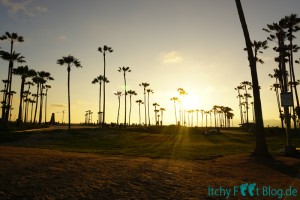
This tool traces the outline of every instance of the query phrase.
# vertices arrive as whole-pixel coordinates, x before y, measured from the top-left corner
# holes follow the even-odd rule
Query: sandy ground
[[[112,156],[79,153],[63,152],[30,148],[12,147],[0,147],[0,199],[225,199],[225,197],[220,198],[208,196],[208,187],[231,187],[245,183],[256,183],[258,187],[269,186],[275,189],[286,188],[290,186],[300,191],[300,183],[298,170],[300,166],[300,159],[279,157],[271,160],[257,160],[247,155],[240,155],[228,156],[206,161],[194,161],[163,159],[153,159],[142,157],[134,157]],[[243,198],[239,196],[230,195],[229,199],[280,199],[276,197],[270,198],[261,197],[253,198]],[[290,198],[285,197],[281,199],[299,199],[300,197]]]

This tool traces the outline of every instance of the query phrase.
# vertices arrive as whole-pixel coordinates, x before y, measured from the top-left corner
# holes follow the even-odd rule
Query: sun
[[[202,108],[200,106],[201,99],[200,96],[192,95],[193,94],[189,94],[185,96],[183,100],[183,105],[184,103],[185,110],[194,110]]]

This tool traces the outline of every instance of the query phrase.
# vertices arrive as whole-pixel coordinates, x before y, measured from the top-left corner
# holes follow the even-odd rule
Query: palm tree
[[[9,94],[12,90],[11,91],[12,85],[12,72],[14,64],[14,62],[22,63],[25,62],[24,58],[20,53],[16,53],[14,52],[10,53],[3,51],[1,51],[0,55],[3,60],[9,61],[9,76],[7,80],[8,80],[4,93],[4,100],[2,110],[2,118],[4,126],[8,126],[8,122],[9,114],[11,110],[10,108],[11,106],[10,101],[11,103],[11,97]]]
[[[144,88],[144,100],[145,114],[145,127],[147,124],[147,119],[146,104],[146,88],[151,84],[144,82],[146,83],[142,83],[138,85],[141,86]]]
[[[48,89],[52,88],[51,87],[50,85],[45,85],[46,90],[45,95],[45,124],[47,121],[46,119],[47,115],[47,101],[48,93]]]
[[[32,94],[33,100],[30,101],[31,105],[31,118],[30,123],[34,122],[33,119],[33,104],[36,103],[37,95],[38,94]]]
[[[36,75],[36,71],[28,68],[27,64],[26,66],[19,66],[18,68],[14,68],[13,70],[13,74],[21,76],[21,82],[20,97],[19,110],[18,117],[18,121],[17,123],[19,126],[22,121],[22,106],[24,93],[24,89],[26,78],[35,76]]]
[[[92,84],[100,83],[98,84],[100,85],[99,89],[100,87],[99,92],[99,108],[98,117],[99,127],[101,124],[101,120],[102,122],[101,115],[101,100],[102,90],[101,92],[102,88],[102,82],[105,83],[103,82],[109,83],[109,80],[103,76],[101,75],[99,75],[99,76],[95,78],[92,82]]]
[[[150,93],[154,93],[155,92],[151,89],[147,89],[148,97],[148,119],[149,125],[148,123],[149,127],[151,125],[150,120],[150,105],[149,107],[150,103],[150,98],[149,100]]]
[[[113,52],[112,48],[105,45],[104,45],[102,49],[102,47],[98,47],[98,51],[103,54],[104,68],[103,77],[106,78],[106,53],[111,53]],[[105,102],[106,98],[106,91],[105,82],[103,82],[103,114],[102,127],[106,126],[105,125],[105,106],[106,100]]]
[[[177,97],[173,97],[169,100],[174,101],[174,105],[175,117],[175,125],[178,124],[177,117],[176,105],[176,101],[180,101],[179,100]]]
[[[132,97],[133,95],[137,95],[137,93],[135,91],[131,90],[130,90],[126,93],[129,94],[130,99],[130,103],[129,118],[129,126],[131,123],[130,124],[131,115],[132,101]]]
[[[167,110],[166,109],[161,107],[160,109],[161,113],[161,123],[159,124],[163,125],[163,112]]]
[[[8,83],[5,94],[5,104],[6,106],[7,98],[7,94],[11,92],[12,78],[12,73],[14,65],[14,59],[15,59],[13,55],[17,55],[13,50],[14,43],[17,42],[24,42],[24,38],[16,33],[12,32],[14,33],[5,32],[5,34],[0,37],[0,40],[7,40],[9,41],[11,45],[9,54],[11,55],[9,59],[8,80]],[[8,99],[8,105],[6,113],[4,118],[4,113],[2,113],[2,119],[6,122],[5,125],[7,125],[10,109],[10,99]],[[19,57],[20,53],[18,56]],[[22,58],[24,58],[23,56]]]
[[[57,60],[57,64],[62,65],[66,64],[67,65],[68,79],[68,127],[69,131],[71,128],[70,123],[71,125],[71,118],[70,101],[70,75],[71,67],[74,66],[78,68],[78,67],[82,67],[80,61],[74,57],[70,55],[69,56],[65,56],[60,59]]]
[[[123,92],[119,91],[115,93],[114,93],[118,98],[118,108],[117,121],[117,125],[119,125],[119,119],[120,105],[120,99],[122,95],[122,93]]]
[[[131,72],[130,68],[128,67],[124,67],[123,65],[122,69],[120,66],[118,70],[119,72],[123,72],[124,82],[124,87],[125,103],[125,110],[124,121],[124,125],[126,128],[126,124],[127,108],[127,99],[126,101],[127,97],[126,99],[127,94],[126,87],[126,72]]]
[[[136,104],[137,102],[139,106],[139,125],[141,125],[141,115],[140,108],[140,104],[143,104],[143,101],[141,100],[136,100]]]
[[[239,106],[240,110],[241,124],[245,123],[244,122],[243,116],[243,112],[242,108],[241,99],[243,99],[243,95],[241,95],[240,90],[243,90],[243,86],[240,85],[235,88],[233,89],[237,90],[238,94],[237,98],[239,99]]]
[[[158,103],[153,103],[152,105],[154,106],[154,110],[157,110],[157,107],[160,106]],[[157,122],[157,112],[155,112],[155,122],[157,125],[158,120]]]
[[[252,49],[252,45],[246,21],[244,15],[243,9],[240,0],[235,0],[240,20],[244,35],[246,45],[248,54],[248,59],[249,61],[253,88],[254,104],[256,123],[256,146],[254,151],[252,155],[259,156],[269,156],[268,148],[266,142],[265,138],[263,120],[261,103],[260,96],[259,86],[257,73],[256,62]]]
[[[248,115],[249,107],[248,98],[251,98],[251,96],[248,92],[248,90],[251,90],[252,89],[252,85],[251,82],[247,81],[244,81],[240,83],[240,85],[245,91],[244,95],[246,104],[246,121],[247,127],[249,122]]]
[[[40,88],[40,108],[39,121],[39,125],[40,125],[42,121],[42,117],[43,103],[43,96],[45,96],[43,92],[43,91],[45,88],[44,83],[45,85],[48,80],[54,80],[50,73],[49,72],[41,71],[37,73],[40,78],[40,85],[41,83]]]
[[[205,112],[202,108],[200,111],[202,115],[202,120],[201,127],[203,127],[203,116]]]
[[[185,120],[185,115],[184,104],[183,106],[184,101],[182,100],[184,100],[184,96],[188,94],[187,93],[183,88],[178,88],[177,90],[179,93],[179,97],[182,97],[180,98],[181,100],[180,99],[181,105],[181,112],[182,116],[180,116],[180,118],[181,124],[185,124],[186,123]]]
[[[197,126],[196,124],[197,128],[199,126],[198,123],[198,114],[200,110],[198,109],[195,110],[196,114]]]
[[[29,105],[28,104],[30,103],[29,98],[28,98],[31,93],[30,90],[31,86],[35,85],[34,84],[33,82],[29,81],[25,82],[25,85],[28,85],[28,88],[26,92],[27,92],[26,99],[25,99],[27,102],[27,109],[25,111],[24,122],[27,122],[28,112],[28,107]]]

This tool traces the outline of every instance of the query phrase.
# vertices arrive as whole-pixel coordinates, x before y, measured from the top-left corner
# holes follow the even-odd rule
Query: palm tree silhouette
[[[129,118],[129,127],[131,123],[130,124],[131,115],[132,101],[132,97],[133,95],[137,95],[137,93],[135,91],[131,90],[130,90],[126,93],[129,94],[130,99],[130,103]]]
[[[21,76],[20,99],[19,108],[18,119],[17,123],[19,126],[22,122],[22,106],[24,93],[24,89],[26,78],[35,76],[36,75],[36,71],[28,68],[27,64],[26,66],[20,66],[16,68],[14,68],[12,73],[16,75],[17,75]]]
[[[140,104],[143,104],[143,101],[141,100],[136,100],[136,104],[137,102],[139,106],[139,125],[141,125],[141,115],[140,108]]]
[[[147,118],[146,103],[146,89],[150,84],[145,82],[138,85],[141,86],[142,86],[144,90],[144,100],[145,114],[145,127],[147,124]]]
[[[246,123],[248,128],[249,118],[248,120],[249,110],[249,105],[248,98],[249,98],[253,97],[248,93],[249,92],[247,91],[252,89],[252,85],[251,82],[247,81],[244,81],[240,83],[240,87],[241,85],[244,91],[245,91],[244,95],[246,104]]]
[[[175,118],[175,125],[178,123],[177,118],[176,104],[177,103],[175,102],[180,100],[176,97],[172,97],[170,100],[174,102],[174,106]]]
[[[154,106],[154,110],[157,110],[157,107],[160,106],[158,103],[153,103],[152,105]],[[157,112],[155,112],[155,122],[157,125],[158,120],[157,122]]]
[[[118,108],[117,121],[117,125],[119,125],[119,119],[120,105],[120,99],[122,95],[122,93],[123,92],[119,91],[115,93],[114,93],[118,98]]]
[[[10,108],[10,96],[11,95],[7,95],[11,92],[12,79],[12,75],[13,67],[14,67],[13,60],[15,59],[13,55],[17,55],[13,50],[14,43],[17,42],[24,42],[24,38],[16,33],[12,32],[14,33],[5,32],[5,34],[0,37],[0,40],[7,40],[9,41],[11,45],[10,50],[10,56],[11,54],[9,61],[8,78],[7,77],[8,83],[7,87],[5,90],[5,105],[8,104],[5,115],[5,117],[3,112],[2,114],[2,118],[4,123],[5,121],[5,126],[9,125],[7,124],[9,116]],[[7,96],[8,96],[8,100],[7,100]],[[20,53],[18,56],[19,57]],[[23,56],[22,58],[24,58]],[[6,102],[8,101],[8,103]]]
[[[183,106],[184,102],[184,96],[188,94],[183,88],[178,88],[177,90],[179,93],[179,97],[181,97],[181,101],[180,99],[181,105],[181,112],[182,116],[180,116],[180,118],[181,124],[185,125],[186,124],[185,113],[184,104]]]
[[[252,45],[248,29],[243,10],[240,0],[235,0],[239,17],[243,31],[246,45],[247,48],[248,58],[249,61],[251,74],[253,87],[254,104],[256,123],[256,146],[253,155],[258,156],[269,156],[268,148],[266,142],[265,138],[263,120],[261,103],[260,96],[259,86],[257,73],[256,62],[252,49]]]
[[[241,124],[245,123],[244,122],[243,117],[243,112],[241,103],[241,99],[243,99],[243,95],[241,95],[240,90],[243,90],[243,86],[240,85],[235,88],[233,89],[237,90],[238,94],[237,98],[239,99],[239,106],[240,110]]]
[[[101,126],[101,120],[102,122],[101,115],[101,103],[102,87],[102,82],[110,83],[109,82],[109,80],[103,76],[101,75],[97,77],[92,81],[92,85],[93,84],[99,83],[99,107],[98,118],[99,126]]]
[[[67,55],[69,56],[64,56],[60,59],[57,60],[57,64],[62,65],[67,65],[68,79],[68,128],[70,131],[71,127],[71,118],[70,101],[70,75],[71,67],[74,66],[78,68],[78,67],[82,67],[80,61],[71,55]]]
[[[111,53],[113,52],[112,48],[105,45],[104,45],[102,49],[102,47],[98,47],[98,51],[103,54],[104,68],[103,77],[106,78],[106,53]],[[106,97],[106,91],[105,82],[103,82],[103,114],[102,127],[106,126],[105,125],[105,113]]]
[[[118,70],[119,72],[123,72],[124,82],[124,87],[125,103],[125,110],[124,123],[124,127],[126,127],[126,123],[127,109],[127,99],[126,101],[127,97],[126,99],[127,94],[126,87],[126,72],[131,72],[130,68],[128,67],[124,67],[123,65],[122,69],[120,66]]]
[[[14,62],[22,63],[25,62],[24,58],[20,53],[16,53],[14,52],[10,53],[3,51],[1,51],[0,55],[3,60],[8,61],[9,61],[9,73],[8,81],[6,85],[6,87],[4,91],[4,96],[5,94],[2,110],[2,120],[5,127],[9,126],[8,125],[8,122],[9,114],[11,110],[10,108],[11,106],[11,96],[9,95],[12,90],[11,91],[12,83],[12,72],[14,64]]]
[[[50,85],[45,85],[46,90],[45,95],[45,124],[47,121],[47,105],[48,91],[51,87]]]
[[[200,111],[202,116],[202,120],[201,127],[203,127],[203,117],[205,116],[203,116],[205,112],[202,108]]]
[[[43,96],[45,96],[43,92],[43,91],[45,88],[45,86],[44,86],[47,82],[49,80],[54,80],[54,79],[49,72],[41,71],[37,73],[40,78],[40,108],[39,121],[39,125],[41,125],[42,119],[43,102]]]
[[[160,120],[161,123],[159,124],[163,125],[163,112],[167,110],[166,109],[161,107],[160,109],[161,113],[161,122]]]
[[[30,102],[31,104],[29,96],[31,94],[30,89],[32,85],[33,87],[34,83],[30,81],[28,81],[24,83],[26,84],[24,85],[28,85],[27,93],[25,101],[26,99],[27,103],[27,109],[25,111],[24,122],[27,122],[28,114],[28,109]]]
[[[150,120],[150,105],[149,107],[150,103],[150,99],[149,98],[151,92],[153,95],[154,91],[151,89],[147,89],[148,97],[148,121],[149,125],[148,123],[149,127],[151,125]]]

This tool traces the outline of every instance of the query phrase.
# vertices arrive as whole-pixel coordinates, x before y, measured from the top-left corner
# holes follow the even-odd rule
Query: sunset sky
[[[56,64],[57,59],[71,54],[80,60],[83,68],[71,68],[71,101],[72,123],[84,122],[84,116],[86,109],[98,113],[99,85],[90,84],[92,80],[103,73],[103,57],[97,50],[99,46],[108,45],[115,51],[107,56],[107,70],[106,75],[111,82],[106,85],[107,97],[106,122],[116,122],[118,101],[113,92],[123,91],[123,75],[117,71],[119,67],[129,66],[133,72],[127,73],[127,80],[128,88],[136,91],[138,95],[133,97],[132,122],[138,123],[138,106],[135,101],[143,98],[143,88],[138,85],[143,82],[147,82],[155,93],[150,96],[151,110],[155,110],[152,104],[156,102],[166,109],[164,116],[164,124],[175,124],[173,103],[170,98],[178,95],[177,88],[184,88],[188,93],[186,99],[187,109],[210,109],[215,105],[221,105],[231,107],[234,113],[234,125],[237,126],[240,120],[237,93],[234,89],[242,81],[251,81],[246,52],[242,50],[245,45],[244,39],[234,0],[99,0],[63,0],[59,1],[43,0],[0,0],[0,35],[6,32],[15,32],[24,37],[25,42],[16,45],[14,49],[25,57],[29,67],[39,71],[43,70],[51,73],[55,80],[48,83],[52,86],[48,94],[48,114],[49,121],[51,113],[56,113],[56,119],[61,122],[62,110],[67,111],[67,70],[65,66],[60,66]],[[268,24],[279,21],[283,17],[293,13],[300,14],[300,0],[241,0],[252,40],[265,40],[268,34],[262,30]],[[269,43],[270,48],[260,57],[265,61],[265,65],[258,65],[258,73],[261,90],[262,103],[265,126],[272,125],[269,120],[278,119],[278,111],[276,105],[275,92],[269,90],[274,81],[267,76],[277,66],[273,59],[276,54],[272,49],[275,43]],[[14,98],[12,119],[17,118],[20,84],[20,77],[14,75],[13,89],[18,93]],[[0,76],[1,80],[7,78],[8,62],[0,60],[1,71]],[[0,47],[4,50],[9,51],[9,42],[0,40]],[[124,120],[124,97],[122,97],[121,105],[120,122]],[[296,65],[296,79],[300,78],[300,66]],[[300,44],[298,32],[295,43]],[[150,120],[154,121],[154,111]],[[98,118],[93,114],[93,122]],[[294,58],[300,58],[299,52]],[[3,85],[1,81],[1,90]]]

